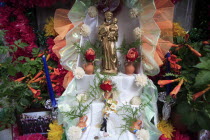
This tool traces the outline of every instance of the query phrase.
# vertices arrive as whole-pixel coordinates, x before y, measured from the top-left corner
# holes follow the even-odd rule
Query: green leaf
[[[25,106],[29,105],[29,101],[27,99],[23,98],[21,98],[20,101],[20,105]]]
[[[201,70],[203,71],[200,71],[197,75],[195,79],[195,82],[194,86],[199,86],[206,85],[210,83],[210,71],[206,70]]]
[[[210,58],[206,57],[202,58],[200,58],[200,60],[201,62],[195,66],[196,68],[203,69],[210,70]]]
[[[8,74],[12,76],[15,76],[16,75],[16,71],[13,66],[9,66],[8,69]]]

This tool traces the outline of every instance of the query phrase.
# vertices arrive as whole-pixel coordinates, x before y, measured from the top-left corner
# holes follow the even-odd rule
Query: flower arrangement
[[[141,44],[140,40],[137,40],[129,44],[127,43],[126,42],[124,39],[121,45],[117,50],[120,51],[123,56],[125,56],[125,59],[129,62],[133,62],[138,61],[136,60],[140,57],[139,56],[138,48]]]
[[[133,107],[130,105],[124,105],[117,110],[119,115],[122,116],[122,120],[126,123],[121,125],[121,130],[122,130],[121,134],[128,130],[133,133],[135,134],[139,131],[138,130],[142,129],[142,121],[140,120],[140,116],[139,112],[144,108],[144,106],[142,103],[141,105],[137,107]]]
[[[177,28],[177,32],[174,36],[174,40],[176,45],[172,47],[170,51],[172,56],[168,58],[166,62],[169,62],[163,68],[166,66],[171,68],[172,72],[159,77],[160,80],[156,83],[162,87],[166,85],[169,89],[168,93],[171,97],[166,98],[176,98],[176,103],[172,106],[172,110],[173,114],[178,114],[181,118],[180,123],[184,124],[188,130],[193,131],[198,131],[202,129],[210,129],[206,124],[209,120],[208,118],[209,112],[203,111],[203,108],[207,108],[209,101],[208,102],[209,96],[209,87],[210,81],[208,65],[210,64],[208,60],[209,60],[209,51],[210,47],[208,41],[205,42],[198,37],[194,36],[203,36],[197,29],[193,29],[187,34],[181,30],[178,33],[178,27],[174,27]],[[174,123],[175,128],[177,123]]]
[[[90,49],[87,49],[85,53],[85,57],[86,61],[91,62],[93,62],[94,61],[96,56],[95,52],[92,48],[88,48]]]

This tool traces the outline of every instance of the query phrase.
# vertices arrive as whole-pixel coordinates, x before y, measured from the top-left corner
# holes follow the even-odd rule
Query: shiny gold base
[[[102,69],[101,74],[113,75],[117,75],[118,73],[118,71],[116,70],[103,70]]]

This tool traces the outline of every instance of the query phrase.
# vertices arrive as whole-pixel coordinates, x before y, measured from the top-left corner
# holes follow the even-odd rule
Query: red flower
[[[86,61],[92,62],[93,60],[94,62],[95,56],[96,58],[95,52],[92,48],[88,48],[90,49],[86,50],[85,57]]]
[[[135,48],[131,48],[130,50],[129,48],[128,54],[127,52],[126,58],[128,62],[133,62],[137,59],[139,55],[137,49]]]
[[[100,88],[106,92],[108,91],[109,93],[112,89],[112,86],[111,81],[104,81],[100,86]]]

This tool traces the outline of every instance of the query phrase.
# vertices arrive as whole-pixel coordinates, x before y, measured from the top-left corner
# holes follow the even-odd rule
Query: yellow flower
[[[55,18],[51,17],[50,18],[46,20],[46,24],[44,26],[45,36],[56,36],[57,34],[54,29],[54,19]]]
[[[184,29],[184,27],[183,29],[179,23],[173,23],[173,36],[183,36],[184,37],[187,33]]]
[[[64,132],[62,126],[63,125],[58,125],[58,122],[57,121],[53,121],[53,123],[49,123],[51,124],[49,126],[50,130],[48,130],[48,138],[46,139],[51,140],[61,140],[62,139],[62,135]]]
[[[158,128],[162,133],[163,135],[164,133],[165,138],[167,138],[171,139],[173,136],[172,132],[173,133],[175,131],[173,126],[171,124],[164,120],[160,121],[158,124]]]

